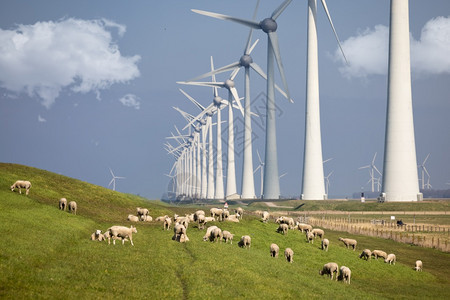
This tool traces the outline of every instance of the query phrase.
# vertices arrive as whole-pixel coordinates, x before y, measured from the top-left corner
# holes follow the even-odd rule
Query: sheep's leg
[[[130,235],[130,242],[133,247],[134,245],[134,244]]]
[[[21,188],[19,186],[19,194],[21,194]]]

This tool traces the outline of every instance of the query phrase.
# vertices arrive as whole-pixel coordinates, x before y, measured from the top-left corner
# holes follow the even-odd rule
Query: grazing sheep
[[[262,222],[266,223],[269,219],[270,215],[269,212],[265,211],[264,210],[261,214]]]
[[[277,259],[279,252],[279,246],[277,244],[273,243],[270,246],[270,253],[271,257],[276,257]]]
[[[313,245],[314,241],[314,234],[312,232],[308,231],[304,234],[306,235],[306,240],[307,238],[308,243],[312,243]]]
[[[328,251],[329,241],[329,240],[325,238],[325,239],[322,240],[322,250]]]
[[[167,215],[163,215],[165,216],[160,216],[155,219],[155,221],[164,222],[164,220],[169,216]]]
[[[350,284],[351,275],[351,271],[348,267],[344,266],[341,266],[339,274],[339,278],[344,281],[344,283]]]
[[[345,244],[346,248],[349,248],[349,246],[353,248],[353,251],[357,250],[356,249],[357,241],[353,239],[345,238],[341,238],[340,236],[339,241],[341,241]]]
[[[232,222],[238,223],[240,218],[238,214],[234,214],[236,215],[231,215],[225,220]]]
[[[289,227],[289,229],[293,229],[295,227],[295,223],[294,219],[289,217],[282,216],[278,218],[277,218],[275,222],[279,224],[287,224]]]
[[[239,214],[239,219],[242,219],[244,212],[244,211],[241,207],[237,207],[239,208],[235,209],[235,212],[238,216]]]
[[[198,222],[199,215],[200,217],[201,215],[205,216],[205,212],[202,210],[197,210],[193,215],[194,222]]]
[[[183,224],[186,228],[187,230],[189,222],[189,220],[190,222],[189,217],[178,217],[175,221],[175,223]]]
[[[71,212],[76,215],[77,209],[77,203],[74,201],[70,201],[68,204],[68,211]]]
[[[242,236],[240,242],[238,244],[240,247],[249,249],[251,245],[251,237],[247,235],[243,235],[245,236]]]
[[[65,211],[65,210],[67,206],[67,199],[65,198],[61,198],[59,201],[59,209],[63,211]]]
[[[228,241],[230,241],[231,245],[233,240],[234,234],[232,234],[228,231],[223,231],[223,238],[227,244]]]
[[[26,195],[30,194],[29,193],[29,191],[32,186],[30,181],[17,180],[10,188],[13,192],[16,187],[19,191],[19,194],[21,194],[21,190],[22,188],[26,189]]]
[[[360,255],[359,258],[364,258],[366,260],[370,260],[372,254],[371,250],[367,249],[364,249]]]
[[[286,257],[287,262],[292,263],[293,261],[293,257],[294,253],[292,249],[290,248],[286,248],[284,253],[285,255],[285,259]]]
[[[205,220],[205,215],[201,214],[196,217],[198,226],[197,225],[198,229],[204,229],[206,223]]]
[[[113,243],[115,246],[115,240],[119,238],[123,239],[122,240],[122,244],[124,244],[125,240],[128,238],[130,241],[132,246],[134,246],[132,239],[132,235],[133,233],[137,233],[137,229],[135,227],[131,226],[130,228],[122,226],[113,226],[107,229],[108,235],[107,234],[108,240],[108,244],[110,244],[110,239],[113,238]]]
[[[283,235],[286,235],[287,234],[289,229],[288,224],[283,224],[285,223],[281,224],[280,224],[277,230],[278,233],[283,233]]]
[[[415,268],[413,268],[417,271],[422,271],[423,267],[423,264],[421,260],[417,260],[415,263]]]
[[[331,280],[333,279],[333,276],[335,272],[336,274],[336,281],[338,278],[338,271],[339,269],[337,264],[333,262],[331,262],[324,265],[322,270],[319,271],[320,276],[321,275],[325,275],[323,274],[329,275]]]
[[[140,218],[141,222],[142,221],[150,222],[154,220],[153,219],[150,215],[141,215]]]
[[[302,233],[306,231],[307,233],[307,231],[311,231],[312,230],[312,226],[308,224],[301,223],[297,224],[298,231],[299,229]]]
[[[218,217],[219,221],[222,221],[222,217],[223,209],[217,208],[212,208],[211,207],[210,212],[211,217]]]
[[[146,208],[142,208],[138,207],[136,208],[137,214],[137,215],[140,219],[141,216],[148,216],[149,214],[149,210]]]
[[[210,241],[216,242],[220,242],[221,244],[223,237],[223,233],[221,229],[217,227],[212,230],[210,236]]]
[[[139,222],[139,217],[137,216],[135,216],[131,214],[129,214],[127,218],[128,221],[135,222]]]
[[[102,235],[101,230],[96,230],[91,236],[91,240],[94,241],[96,240],[101,241],[105,240],[105,238],[103,234]]]
[[[205,241],[209,240],[211,235],[211,231],[215,229],[215,228],[219,228],[216,226],[211,226],[209,227],[208,227],[206,232],[203,238],[203,241]]]
[[[228,209],[223,209],[222,214],[222,220],[224,220],[228,219],[228,218],[230,215],[230,213]]]
[[[321,238],[322,240],[324,236],[324,231],[321,229],[315,228],[314,230],[313,228],[311,232],[314,236],[315,239],[317,236]]]
[[[395,265],[396,259],[396,255],[391,253],[392,254],[389,254],[385,260],[385,263],[389,263],[391,266],[391,264]]]
[[[388,258],[387,257],[387,253],[381,250],[373,250],[371,255],[375,257],[375,259],[378,259],[378,257],[382,257],[384,259]]]
[[[186,228],[184,226],[184,225],[177,223],[174,227],[174,235],[171,239],[180,242],[184,242],[189,241],[189,237],[188,239],[186,232]]]
[[[163,229],[165,230],[169,230],[171,226],[172,222],[172,221],[170,217],[166,217],[164,220]]]

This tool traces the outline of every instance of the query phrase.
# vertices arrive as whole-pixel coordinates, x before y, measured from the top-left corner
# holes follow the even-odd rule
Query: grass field
[[[202,242],[204,232],[191,225],[188,229],[189,242],[182,244],[170,240],[174,232],[162,230],[162,223],[137,223],[138,234],[133,235],[134,247],[128,242],[124,246],[90,241],[90,235],[97,229],[105,230],[112,225],[132,225],[125,219],[129,213],[134,213],[137,206],[147,207],[153,217],[166,214],[193,212],[195,207],[172,207],[158,201],[149,201],[133,195],[123,194],[59,175],[24,166],[0,163],[0,229],[4,236],[0,249],[0,297],[8,299],[41,298],[75,299],[113,298],[188,299],[238,298],[243,299],[293,299],[333,297],[339,299],[447,299],[450,282],[450,255],[435,250],[402,244],[387,240],[328,231],[324,234],[330,241],[330,249],[327,253],[319,249],[319,241],[309,245],[299,231],[290,231],[287,236],[276,233],[277,223],[260,223],[256,216],[245,215],[241,223],[222,222],[214,224],[235,234],[235,240],[232,244]],[[317,274],[323,264],[333,261],[352,269],[352,285],[330,280]],[[363,248],[380,249],[397,254],[397,264],[391,266],[379,260],[364,261],[357,258]],[[277,243],[282,253],[287,246],[294,250],[294,262],[288,265],[281,252],[278,260],[269,256],[270,243]],[[31,180],[33,186],[28,196],[10,192],[9,186],[17,179]],[[79,209],[76,216],[58,210],[57,204],[60,197],[77,201]],[[358,240],[358,248],[356,252],[346,249],[337,239],[344,235]],[[239,237],[245,234],[252,236],[252,247],[248,250],[237,247]],[[416,272],[412,269],[417,258],[424,262],[424,272]]]

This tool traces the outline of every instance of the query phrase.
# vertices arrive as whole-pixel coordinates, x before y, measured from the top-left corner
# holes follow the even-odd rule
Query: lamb
[[[415,268],[413,268],[417,271],[422,271],[423,267],[423,264],[421,260],[417,260],[415,263]]]
[[[231,245],[233,240],[234,234],[232,234],[228,231],[223,231],[223,238],[225,241],[226,244],[229,240],[230,241]]]
[[[373,250],[371,255],[375,257],[375,259],[378,259],[378,257],[382,257],[384,259],[388,258],[387,257],[387,253],[381,250]]]
[[[322,250],[328,251],[329,241],[329,240],[325,238],[325,239],[322,240]]]
[[[359,258],[364,258],[366,260],[370,260],[372,254],[371,250],[367,249],[364,249],[360,255]]]
[[[247,235],[243,235],[245,236],[242,236],[240,242],[238,244],[240,247],[249,249],[251,245],[251,237]]]
[[[283,224],[285,223],[281,224],[280,224],[277,230],[278,233],[280,233],[280,232],[284,234],[282,235],[286,235],[287,234],[289,229],[288,224]]]
[[[178,224],[174,226],[174,235],[171,239],[179,242],[184,242],[189,241],[189,237],[188,239],[186,232],[186,228],[182,224]]]
[[[238,216],[239,214],[239,219],[242,219],[244,212],[244,211],[241,207],[237,207],[239,208],[235,209],[235,212]]]
[[[108,235],[108,244],[110,244],[110,240],[112,236],[113,240],[113,244],[115,245],[115,240],[119,238],[123,239],[122,240],[122,244],[124,244],[125,240],[128,238],[130,241],[132,246],[134,246],[132,239],[132,235],[133,233],[137,233],[137,229],[135,227],[131,226],[130,228],[122,226],[113,226],[107,229]]]
[[[96,240],[101,241],[105,240],[105,238],[103,234],[102,235],[101,230],[96,230],[91,236],[91,240],[94,241]]]
[[[321,229],[315,228],[316,229],[312,229],[311,233],[314,235],[314,238],[318,236],[318,238],[319,236],[322,240],[324,236],[324,231]]]
[[[223,233],[221,229],[217,227],[211,231],[210,237],[210,241],[219,242],[221,243],[223,238]]]
[[[19,190],[19,194],[21,194],[21,190],[22,188],[26,189],[26,195],[30,194],[29,193],[29,191],[32,186],[30,181],[18,180],[10,187],[11,191],[15,192],[14,191],[15,187],[16,188]]]
[[[341,266],[339,274],[340,279],[344,281],[344,283],[350,284],[351,275],[351,271],[348,267],[344,266]]]
[[[227,221],[234,222],[238,223],[240,218],[241,217],[237,214],[235,215],[230,215],[227,219]]]
[[[395,265],[396,259],[396,258],[395,254],[391,254],[393,253],[389,254],[385,260],[385,263],[389,263],[391,266],[391,264]]]
[[[306,231],[310,231],[312,230],[312,226],[308,224],[301,223],[297,224],[298,231],[299,229],[302,233]]]
[[[149,214],[149,210],[146,208],[142,208],[138,207],[136,208],[137,214],[137,215],[140,219],[141,216],[148,216]]]
[[[150,222],[154,220],[153,219],[150,215],[141,215],[140,218],[141,222],[142,221]]]
[[[265,211],[264,210],[261,214],[262,222],[266,223],[269,219],[270,215],[269,212]]]
[[[77,208],[77,203],[74,201],[70,201],[68,204],[68,211],[74,213],[76,216]]]
[[[171,218],[170,217],[166,217],[164,220],[164,222],[163,226],[164,230],[170,230],[170,229],[172,222]]]
[[[285,259],[286,257],[287,262],[292,263],[293,261],[293,257],[294,253],[292,249],[290,248],[286,248],[284,253],[285,255]]]
[[[277,244],[273,243],[270,246],[270,253],[271,257],[276,257],[277,259],[279,252],[279,246]]]
[[[353,251],[357,250],[356,249],[357,241],[353,239],[345,238],[341,238],[340,236],[339,241],[341,241],[345,244],[346,248],[349,248],[349,246],[353,248]]]
[[[67,199],[65,198],[61,198],[59,201],[59,209],[65,211],[65,210],[67,206]]]
[[[333,279],[333,276],[335,272],[336,274],[336,281],[338,278],[338,271],[339,269],[337,264],[333,262],[331,262],[324,265],[322,270],[319,271],[319,274],[322,275],[326,274],[329,275],[331,280]]]
[[[312,243],[313,245],[314,241],[314,234],[312,232],[308,231],[304,234],[306,235],[306,240],[307,238],[308,243]]]
[[[155,221],[165,222],[163,221],[169,216],[167,215],[163,215],[165,216],[160,216],[155,219]]]
[[[216,226],[210,226],[209,228],[208,226],[206,233],[203,238],[203,241],[205,241],[209,240],[211,235],[211,231],[215,229],[215,228],[219,228]]]
[[[135,216],[131,214],[129,214],[127,218],[128,221],[135,222],[139,222],[139,217],[137,216]]]

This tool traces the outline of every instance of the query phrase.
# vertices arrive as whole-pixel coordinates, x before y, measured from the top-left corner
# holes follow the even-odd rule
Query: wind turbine
[[[430,152],[426,157],[421,165],[419,165],[419,166],[421,170],[421,180],[422,190],[426,189],[425,188],[429,189],[432,187],[430,183],[430,175],[427,170],[425,166],[425,164],[430,155]],[[427,176],[427,183],[425,183],[425,173]]]
[[[113,187],[113,191],[115,191],[115,180],[118,179],[125,179],[125,177],[123,177],[115,176],[112,170],[111,169],[110,167],[109,169],[112,176],[112,178],[108,186],[109,187],[112,183]]]
[[[327,199],[324,188],[324,177],[321,136],[320,119],[319,90],[318,53],[318,44],[316,20],[317,0],[308,0],[308,22],[307,45],[307,71],[306,94],[305,121],[304,152],[301,200],[318,200]],[[322,4],[344,58],[345,56],[331,18],[325,0],[321,0]]]
[[[250,28],[263,30],[268,36],[267,57],[267,77],[266,132],[265,157],[265,166],[266,170],[264,176],[264,199],[278,199],[280,196],[280,190],[278,172],[277,147],[276,138],[276,124],[275,115],[276,109],[275,105],[274,62],[274,57],[277,62],[284,88],[289,100],[290,98],[287,83],[284,72],[284,68],[281,59],[278,42],[278,37],[276,32],[277,26],[276,20],[286,8],[292,0],[285,0],[278,8],[274,10],[271,16],[259,22],[252,20],[247,20],[220,14],[193,9],[192,11],[204,15],[224,20],[228,20],[250,27]]]
[[[382,192],[379,198],[380,201],[421,201],[423,196],[419,189],[413,118],[410,63],[410,42],[409,19],[409,0],[391,0],[390,15],[389,54],[387,108],[385,138],[384,159]]]
[[[370,165],[363,166],[357,169],[361,169],[370,168],[369,173],[369,174],[371,178],[367,183],[371,182],[372,188],[371,192],[375,192],[375,182],[376,184],[375,172],[376,172],[381,176],[382,174],[378,169],[375,164],[376,156],[377,156],[377,152],[375,152],[373,159]]]
[[[333,173],[335,171],[331,171],[326,177],[325,175],[325,191],[328,196],[328,194],[330,183],[329,178]]]
[[[253,173],[256,173],[258,170],[259,168],[260,172],[260,196],[262,199],[263,195],[263,189],[264,181],[263,183],[264,173],[264,163],[261,158],[257,149],[257,155],[259,160],[259,164],[257,168],[255,169]]]

